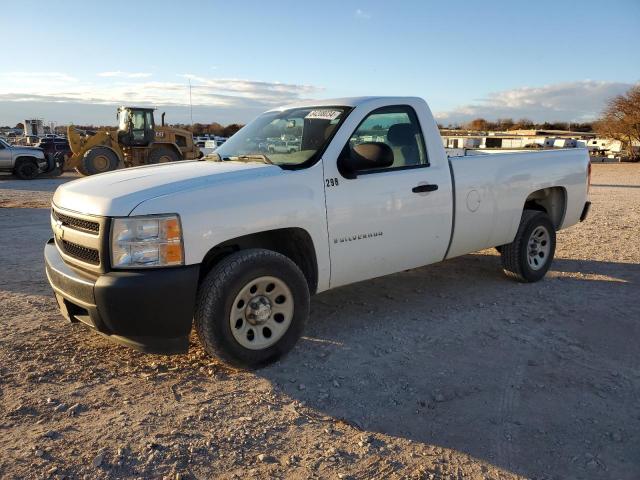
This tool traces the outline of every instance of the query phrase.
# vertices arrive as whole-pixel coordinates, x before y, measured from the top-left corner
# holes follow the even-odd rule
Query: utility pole
[[[189,84],[189,93],[190,111],[190,117],[192,127],[193,125],[193,118],[192,99],[192,94],[191,90],[192,90],[191,84],[191,80],[189,79],[188,78]]]

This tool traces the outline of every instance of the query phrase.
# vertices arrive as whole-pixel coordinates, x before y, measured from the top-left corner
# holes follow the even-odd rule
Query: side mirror
[[[340,158],[338,167],[343,175],[347,178],[355,178],[358,171],[371,170],[389,167],[393,164],[394,160],[393,150],[387,144],[380,142],[366,142],[358,144],[351,148],[347,145]]]

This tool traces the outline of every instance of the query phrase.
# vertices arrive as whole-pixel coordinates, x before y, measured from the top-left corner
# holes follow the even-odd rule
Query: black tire
[[[79,164],[75,169],[78,173],[84,176],[88,176],[89,175],[82,164]]]
[[[39,173],[39,167],[37,163],[34,159],[29,158],[27,159],[18,159],[16,165],[14,169],[14,174],[19,178],[23,180],[31,180],[37,177]]]
[[[303,274],[294,262],[283,255],[269,250],[259,249],[250,249],[236,252],[226,257],[209,272],[201,284],[198,291],[195,315],[195,325],[198,336],[207,352],[234,366],[254,368],[273,362],[292,349],[303,332],[309,313],[310,296],[307,282]],[[229,319],[236,297],[242,288],[261,276],[273,276],[285,283],[290,290],[293,297],[294,307],[291,323],[283,335],[275,344],[263,349],[255,350],[244,347],[233,336]]]
[[[81,162],[83,164],[77,170],[84,175],[92,175],[112,171],[117,169],[119,164],[119,159],[117,154],[111,149],[104,147],[98,147],[90,149],[86,152]]]
[[[168,147],[156,147],[150,152],[148,157],[147,164],[155,164],[172,162],[181,160],[181,157],[172,149]]]
[[[49,172],[51,176],[59,176],[63,173],[65,160],[66,160],[64,152],[58,152],[53,156],[54,164],[52,170]]]
[[[501,247],[501,256],[502,264],[505,274],[509,277],[523,283],[536,282],[543,278],[550,267],[554,257],[556,241],[555,227],[545,212],[533,210],[524,210],[519,228],[514,241]],[[530,252],[534,251],[529,245],[533,232],[540,227],[548,233],[548,239],[543,241],[548,242],[548,252],[543,256],[532,255],[533,261],[540,264],[534,269],[530,263]]]

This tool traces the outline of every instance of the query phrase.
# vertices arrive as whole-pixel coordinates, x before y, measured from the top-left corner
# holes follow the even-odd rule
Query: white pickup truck
[[[82,321],[111,338],[144,351],[174,353],[186,351],[193,323],[205,350],[233,364],[254,367],[274,360],[294,347],[308,318],[310,295],[355,282],[429,264],[490,247],[498,247],[506,275],[524,283],[542,279],[554,257],[556,231],[584,221],[589,209],[590,164],[586,149],[576,149],[447,158],[428,104],[419,98],[367,97],[329,100],[278,108],[260,115],[207,158],[116,171],[70,182],[56,189],[50,217],[54,235],[45,248],[46,272],[63,314],[71,321]],[[267,137],[299,135],[300,149],[288,152],[266,152]]]

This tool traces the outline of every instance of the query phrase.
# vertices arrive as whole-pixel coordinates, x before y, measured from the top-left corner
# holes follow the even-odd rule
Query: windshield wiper
[[[260,154],[250,154],[248,155],[241,155],[228,157],[224,157],[223,160],[228,160],[246,162],[250,162],[258,160],[266,164],[274,164],[266,155]]]
[[[228,156],[222,157],[217,153],[213,152],[209,154],[202,157],[202,160],[213,161],[217,162],[224,161],[233,161],[250,162],[259,161],[266,164],[274,164],[266,155],[260,154],[253,154],[232,156]]]
[[[220,161],[224,160],[220,155],[214,152],[208,154],[203,156],[200,160],[213,161],[219,162]]]

